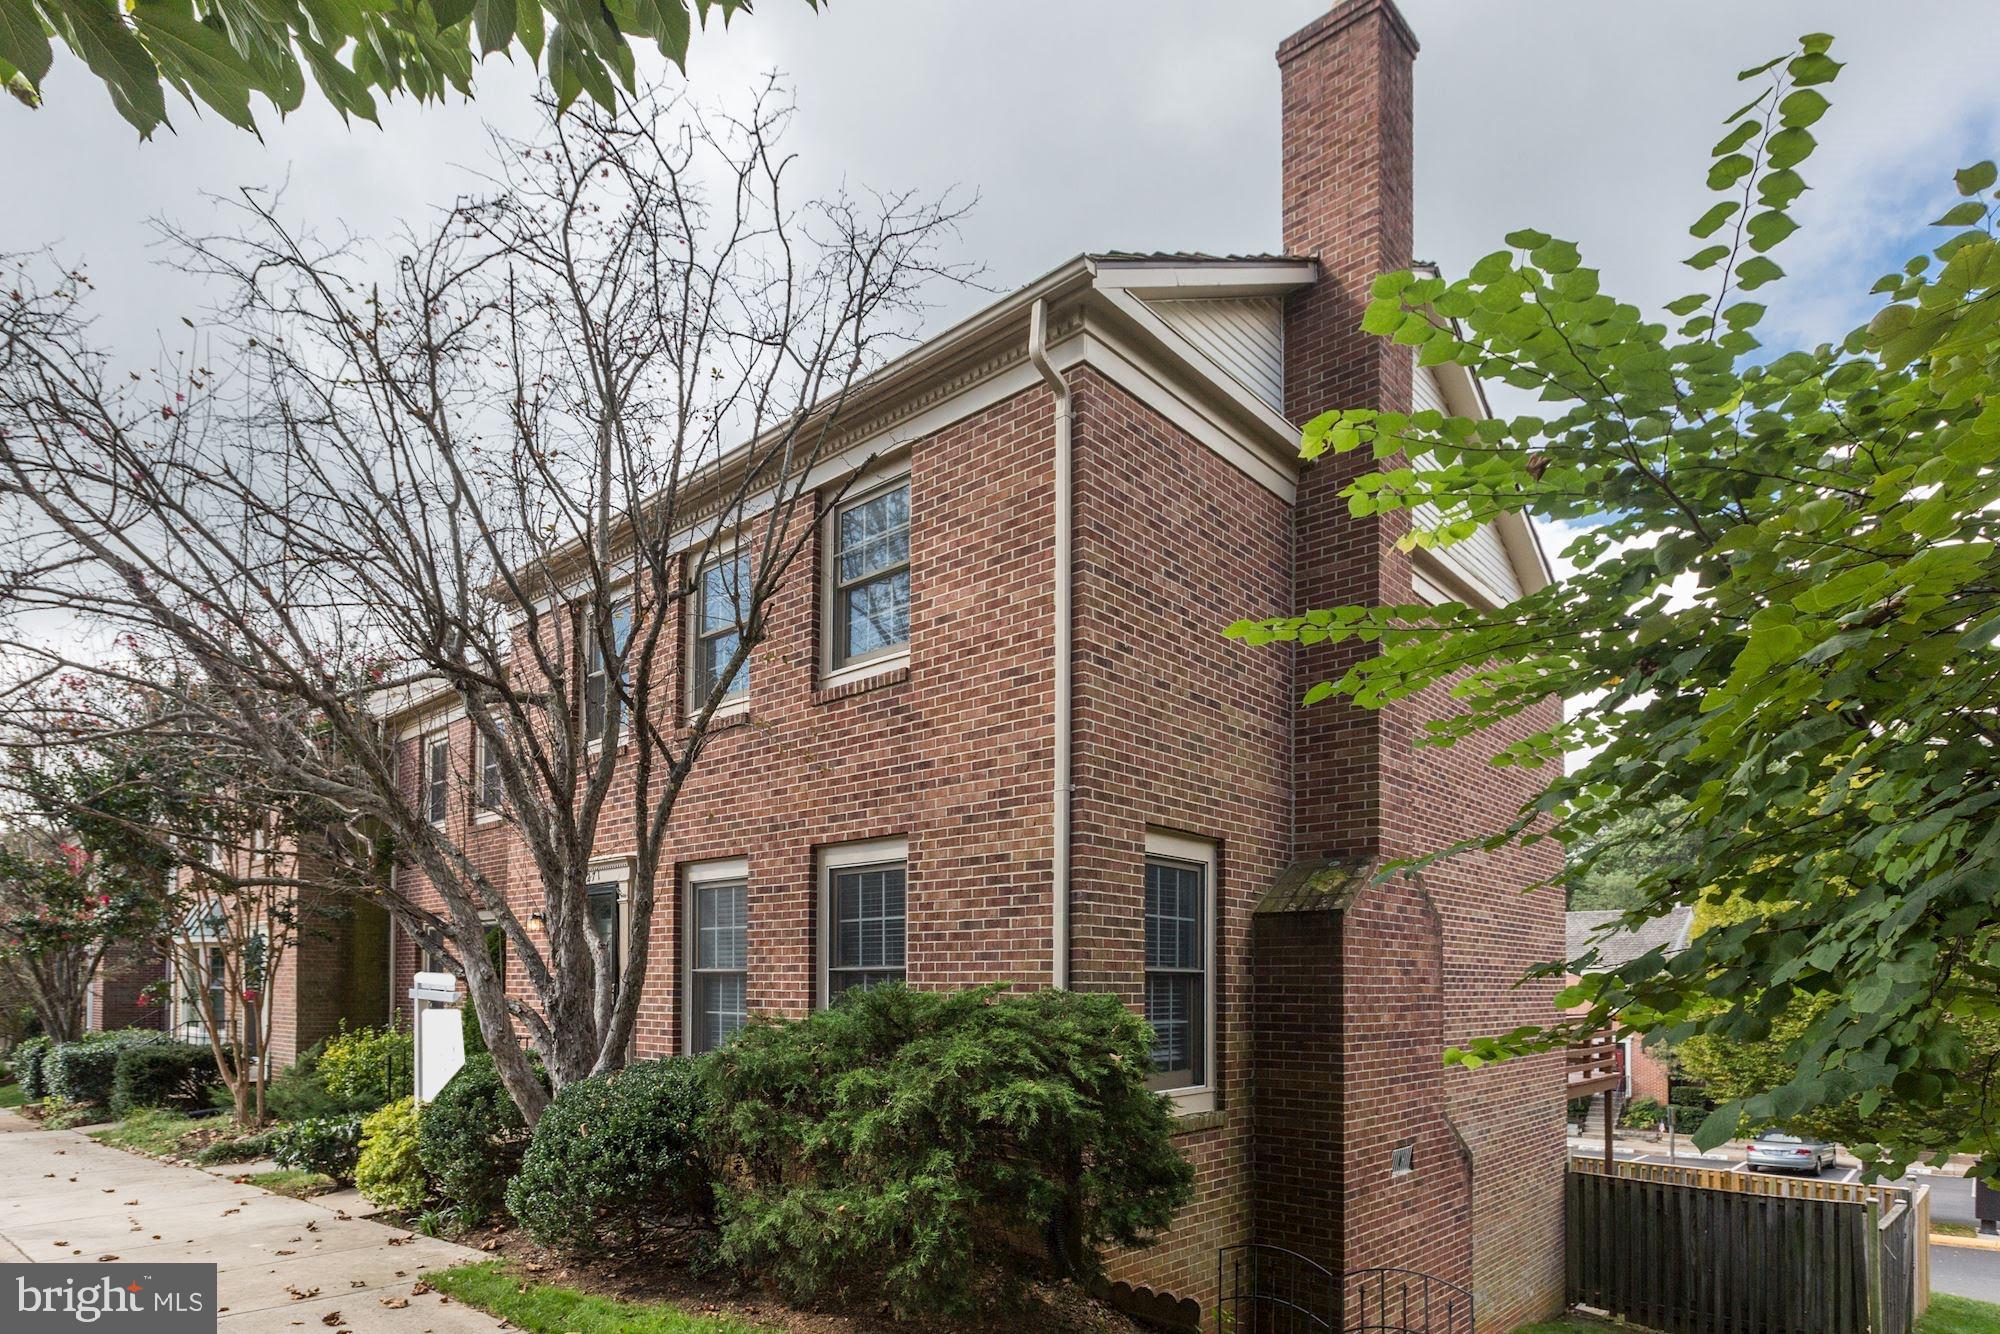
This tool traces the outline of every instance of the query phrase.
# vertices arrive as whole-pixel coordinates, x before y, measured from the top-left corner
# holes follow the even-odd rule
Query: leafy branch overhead
[[[254,132],[253,97],[260,96],[283,116],[302,105],[310,81],[343,116],[377,120],[376,98],[404,94],[426,101],[470,91],[474,62],[487,55],[518,49],[540,67],[564,107],[584,93],[610,111],[618,89],[635,89],[634,42],[648,42],[683,68],[694,26],[715,12],[725,24],[750,1],[630,0],[195,0],[0,0],[0,83],[28,106],[39,106],[59,43],[103,81],[120,113],[146,137],[168,120],[167,91]]]
[[[1701,247],[1685,263],[1711,280],[1653,317],[1607,293],[1575,244],[1523,229],[1455,282],[1403,271],[1379,279],[1363,327],[1415,349],[1419,365],[1454,362],[1542,399],[1544,411],[1496,421],[1349,409],[1320,416],[1304,430],[1304,455],[1368,449],[1380,464],[1346,491],[1352,511],[1402,529],[1404,545],[1449,545],[1506,510],[1570,524],[1569,575],[1507,607],[1343,607],[1237,625],[1250,642],[1359,640],[1374,653],[1310,695],[1381,708],[1425,690],[1448,692],[1458,709],[1426,727],[1424,744],[1465,742],[1553,694],[1569,702],[1566,721],[1497,749],[1496,765],[1575,765],[1503,830],[1435,855],[1555,837],[1567,846],[1572,881],[1620,845],[1605,830],[1633,810],[1665,810],[1687,853],[1638,880],[1633,922],[1688,902],[1737,905],[1681,953],[1602,970],[1591,955],[1568,963],[1584,980],[1565,1000],[1588,1008],[1575,1022],[1482,1039],[1452,1057],[1469,1065],[1554,1046],[1610,1021],[1664,1036],[1759,1041],[1779,1016],[1807,1014],[1784,1053],[1789,1077],[1710,1118],[1700,1139],[1850,1101],[1891,1129],[1862,1150],[1893,1166],[1942,1145],[1895,1134],[1931,1108],[1961,1111],[1949,1142],[2000,1169],[2000,1139],[1969,1034],[2000,1011],[2000,662],[1993,651],[2000,622],[2000,294],[1991,161],[1960,171],[1941,240],[1874,286],[1883,307],[1866,327],[1812,348],[1765,349],[1759,292],[1784,276],[1773,255],[1790,233],[1837,63],[1828,36],[1811,35],[1789,55],[1743,73],[1762,90],[1726,120],[1707,178],[1718,199],[1690,228]]]

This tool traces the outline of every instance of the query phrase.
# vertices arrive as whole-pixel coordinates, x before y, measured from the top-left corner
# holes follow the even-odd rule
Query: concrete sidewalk
[[[48,1130],[10,1111],[0,1110],[0,1262],[208,1262],[217,1264],[222,1329],[234,1333],[340,1328],[389,1334],[454,1334],[505,1329],[501,1321],[433,1294],[411,1295],[412,1285],[429,1271],[487,1258],[481,1252],[346,1215],[336,1207],[293,1199],[222,1179],[196,1168],[170,1165],[97,1144],[78,1132]]]

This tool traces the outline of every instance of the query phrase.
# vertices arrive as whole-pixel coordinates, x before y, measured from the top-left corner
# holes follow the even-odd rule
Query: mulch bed
[[[626,1260],[565,1261],[546,1252],[518,1227],[500,1225],[479,1228],[452,1239],[505,1260],[523,1277],[626,1301],[671,1303],[688,1313],[729,1316],[796,1334],[875,1334],[879,1331],[972,1331],[978,1334],[1019,1334],[1022,1330],[1049,1331],[1053,1334],[1138,1334],[1148,1328],[1095,1299],[1070,1282],[1031,1284],[1024,1302],[983,1317],[935,1322],[895,1321],[886,1310],[802,1310],[767,1292],[692,1273],[686,1264],[657,1254]]]

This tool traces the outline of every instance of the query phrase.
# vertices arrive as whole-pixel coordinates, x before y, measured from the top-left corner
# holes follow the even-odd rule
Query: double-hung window
[[[831,848],[824,855],[825,974],[823,996],[830,1003],[849,990],[905,980],[907,925],[906,845],[900,840]]]
[[[1215,855],[1212,845],[1174,835],[1157,833],[1148,835],[1144,888],[1145,962],[1144,975],[1144,1016],[1154,1031],[1152,1087],[1159,1090],[1199,1090],[1211,1084],[1213,999],[1211,987]]]
[[[836,669],[886,657],[908,649],[909,633],[910,571],[909,520],[909,479],[905,477],[844,502],[835,510],[832,525],[830,668]]]
[[[426,820],[434,824],[443,824],[447,815],[448,788],[450,768],[450,756],[448,734],[441,732],[425,738],[422,772],[424,782],[422,798]]]
[[[499,812],[504,802],[504,785],[498,748],[482,733],[475,732],[481,757],[479,805],[484,812]],[[496,729],[501,724],[496,720]]]
[[[714,1050],[736,1033],[747,1022],[747,862],[741,861],[709,863],[689,868],[686,879],[688,986],[687,1046],[692,1053]]]
[[[692,712],[698,712],[717,694],[721,709],[747,700],[750,682],[750,665],[746,657],[725,686],[722,677],[740,647],[752,593],[752,571],[748,553],[727,555],[703,569],[698,582],[694,623]]]
[[[580,624],[589,641],[584,697],[584,724],[586,741],[595,742],[605,735],[608,719],[617,717],[620,704],[619,692],[613,688],[602,645],[597,637],[592,618],[587,609]],[[613,606],[611,616],[611,636],[616,660],[623,662],[632,631],[632,610],[629,602],[620,601]]]
[[[608,962],[611,984],[615,989],[622,973],[623,936],[620,910],[622,881],[614,879],[589,881],[586,886],[589,927],[594,935],[602,942]]]

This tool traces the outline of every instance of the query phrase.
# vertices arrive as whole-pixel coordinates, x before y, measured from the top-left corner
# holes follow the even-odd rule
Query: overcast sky
[[[1828,29],[1847,64],[1806,176],[1815,189],[1796,211],[1806,228],[1779,255],[1800,280],[1772,301],[1791,338],[1836,336],[1867,310],[1859,296],[1950,197],[1949,172],[1997,149],[2000,91],[1989,64],[2000,43],[2000,12],[1987,0],[1952,3],[1603,3],[1597,0],[1408,0],[1404,8],[1424,47],[1417,68],[1418,255],[1459,273],[1511,228],[1530,224],[1578,240],[1612,292],[1652,302],[1689,290],[1673,261],[1695,248],[1683,229],[1706,205],[1701,180],[1721,116],[1746,100],[1733,71],[1781,52],[1801,30]],[[986,264],[991,286],[1009,288],[1091,248],[1263,251],[1278,246],[1277,42],[1327,7],[1321,0],[1011,0],[1001,3],[834,0],[816,15],[799,0],[761,0],[754,16],[696,38],[689,81],[704,100],[739,100],[760,71],[781,70],[795,85],[800,112],[792,142],[808,183],[977,190],[980,205],[962,228],[963,257]],[[285,181],[295,214],[376,235],[448,198],[485,154],[482,123],[522,128],[531,73],[497,58],[480,68],[476,101],[390,107],[383,128],[344,125],[316,101],[256,139],[182,106],[173,132],[142,145],[77,63],[59,64],[40,112],[0,99],[9,205],[0,214],[0,252],[53,244],[66,260],[87,260],[100,291],[105,335],[138,360],[203,299],[194,283],[157,265],[146,220],[157,215],[197,227],[213,212],[203,193]],[[965,292],[937,311],[938,325],[991,298]]]

